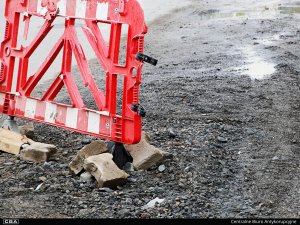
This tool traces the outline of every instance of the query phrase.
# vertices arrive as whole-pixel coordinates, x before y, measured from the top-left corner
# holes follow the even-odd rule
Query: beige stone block
[[[23,135],[24,135],[29,138],[32,139],[34,135],[34,127],[33,123],[28,123],[21,126],[18,126],[20,134]]]
[[[106,153],[102,154],[96,155],[88,157],[84,161],[84,169],[93,175],[97,181],[99,187],[105,187],[114,188],[121,185],[125,184],[127,182],[128,174],[122,170],[119,169],[117,165],[113,162],[113,156],[109,153]]]
[[[21,147],[24,143],[28,143],[29,139],[25,136],[22,135],[6,129],[0,128],[0,150],[1,150],[8,153],[18,155],[20,152]]]
[[[29,145],[25,145],[25,146],[20,152],[20,158],[23,160],[35,162],[39,163],[40,162],[44,162],[49,161],[49,160],[53,154],[54,155],[57,151],[57,149],[55,145],[41,143],[32,141],[33,140],[29,140]]]
[[[150,144],[150,139],[149,135],[145,132],[144,133],[143,131],[141,140],[138,144],[130,145],[124,145],[125,148],[133,158],[133,164],[136,170],[145,170],[158,163],[162,161],[165,157],[169,155],[170,154],[166,152],[161,150]]]
[[[100,140],[96,140],[98,141],[94,141],[90,144],[83,147],[77,154],[69,164],[69,167],[72,172],[77,175],[78,174],[83,170],[83,168],[84,160],[89,157],[92,156],[104,153],[108,151],[106,143]]]

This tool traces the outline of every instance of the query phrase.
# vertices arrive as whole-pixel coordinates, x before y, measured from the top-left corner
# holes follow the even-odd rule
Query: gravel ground
[[[173,159],[164,161],[165,171],[159,172],[157,165],[146,171],[131,171],[128,183],[115,190],[97,189],[94,183],[82,183],[78,177],[70,175],[67,165],[82,146],[81,140],[87,138],[96,138],[36,123],[36,140],[57,145],[59,149],[57,156],[50,162],[43,164],[36,164],[20,161],[16,157],[0,152],[0,217],[37,218],[248,218],[299,218],[300,214],[300,149],[299,136],[300,84],[299,65],[300,18],[295,7],[300,7],[300,1],[271,1],[265,2],[234,0],[229,1],[221,0],[203,1],[193,0],[190,6],[176,10],[149,25],[149,33],[146,40],[146,53],[160,60],[157,68],[145,64],[141,97],[141,103],[147,110],[147,116],[144,120],[142,128],[152,136],[152,144],[173,154]],[[250,63],[260,63],[267,62],[274,65],[272,75],[259,79],[252,74]],[[143,206],[157,197],[165,201],[145,210]],[[39,190],[35,190],[43,175],[47,179]],[[93,73],[99,73],[96,62],[92,59]],[[67,100],[64,91],[59,100]],[[92,106],[91,99],[87,97],[87,102]],[[270,67],[263,64],[265,69]]]

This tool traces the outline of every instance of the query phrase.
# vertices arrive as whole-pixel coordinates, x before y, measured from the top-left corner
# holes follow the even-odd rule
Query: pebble
[[[123,170],[125,170],[127,172],[133,172],[134,171],[134,167],[132,163],[129,162],[125,162],[127,163],[123,166]]]
[[[24,169],[28,166],[25,164],[23,164],[19,166],[19,169]]]
[[[166,166],[162,164],[162,165],[159,166],[158,169],[159,172],[164,172],[166,170]]]
[[[228,141],[226,138],[219,136],[218,135],[217,140],[218,142],[223,143],[227,143]]]
[[[175,138],[176,136],[176,134],[172,128],[171,127],[168,131],[168,136],[171,138]]]
[[[81,140],[81,142],[82,145],[87,145],[91,143],[93,141],[90,139],[85,139]]]
[[[187,166],[186,168],[185,166],[184,172],[190,172],[195,170],[195,168],[191,166]]]
[[[68,151],[65,151],[61,154],[64,156],[68,155]]]
[[[119,210],[119,213],[117,214],[120,214],[124,216],[126,216],[130,215],[130,210],[128,209],[123,209]]]
[[[40,176],[42,177],[39,177],[39,180],[43,182],[44,182],[48,179],[44,176]]]
[[[8,163],[3,163],[3,165],[8,166],[13,165],[13,163],[11,162],[6,162]]]
[[[145,209],[152,208],[157,204],[159,204],[163,202],[164,200],[165,199],[161,199],[157,197],[156,198],[148,202],[147,204],[142,207],[142,209]]]
[[[150,214],[148,213],[141,213],[140,218],[142,219],[146,219],[150,218]]]
[[[103,192],[113,192],[113,190],[109,188],[103,187],[105,188],[99,188],[98,191]]]
[[[80,181],[88,183],[91,183],[93,181],[93,177],[89,172],[85,172],[81,174],[80,177]]]
[[[133,178],[128,178],[127,180],[130,182],[134,183],[137,182],[137,179]]]

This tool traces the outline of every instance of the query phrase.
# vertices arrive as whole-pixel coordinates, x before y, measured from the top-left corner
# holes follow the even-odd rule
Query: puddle
[[[268,78],[276,71],[275,66],[274,64],[266,62],[255,62],[251,64],[250,64],[245,67],[248,70],[243,73],[244,74],[249,76],[253,79],[257,79],[259,80]]]
[[[259,79],[257,80],[265,79],[269,78],[276,70],[275,68],[275,64],[265,61],[262,57],[258,56],[256,51],[251,47],[249,47],[242,50],[245,55],[246,55],[247,59],[247,64],[244,66],[237,68],[242,71],[241,74],[250,76],[251,79]]]
[[[300,6],[281,6],[281,4],[276,4],[272,3],[274,4],[255,7],[255,6],[251,9],[249,9],[249,6],[240,6],[241,10],[237,11],[234,11],[226,10],[227,5],[229,8],[230,4],[226,5],[224,5],[225,7],[221,10],[223,11],[211,9],[209,10],[197,12],[200,17],[201,20],[220,19],[224,19],[245,18],[250,18],[254,19],[263,18],[273,18],[281,14],[287,14],[291,15],[296,14],[300,14]],[[245,8],[247,9],[242,9]]]
[[[300,14],[300,8],[299,6],[295,7],[291,6],[286,7],[283,6],[279,7],[278,6],[278,11],[279,9],[280,13],[285,14]]]

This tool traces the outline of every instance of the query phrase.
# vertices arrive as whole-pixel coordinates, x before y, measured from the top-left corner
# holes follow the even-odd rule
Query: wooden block
[[[94,141],[90,144],[83,147],[77,154],[74,158],[69,164],[70,171],[77,175],[78,174],[82,171],[84,167],[83,168],[84,160],[89,157],[107,152],[108,152],[108,149],[106,143],[100,140],[96,140],[98,141]]]
[[[6,129],[0,128],[0,150],[1,150],[8,153],[18,155],[20,152],[21,146],[26,143],[28,143],[29,139],[27,137],[14,132]]]
[[[103,187],[115,188],[116,187],[125,184],[129,175],[125,172],[124,171],[119,169],[117,165],[113,162],[113,156],[109,153],[103,153],[105,154],[101,154],[89,157],[84,160],[84,169],[89,172],[94,176],[97,181],[100,188]]]

